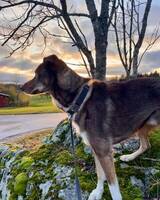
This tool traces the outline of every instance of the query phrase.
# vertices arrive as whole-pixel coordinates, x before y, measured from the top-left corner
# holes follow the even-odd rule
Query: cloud
[[[149,51],[151,52],[147,52],[144,57],[142,61],[142,63],[141,63],[139,68],[141,73],[145,73],[154,71],[158,69],[159,67],[160,69],[160,51]]]
[[[2,58],[0,61],[0,67],[9,66],[9,67],[17,69],[22,70],[32,69],[35,64],[34,64],[32,60],[22,58],[21,60],[19,57],[19,59],[12,57],[8,57],[10,58]]]
[[[0,82],[6,82],[10,83],[14,82],[23,83],[26,81],[27,81],[27,77],[24,75],[17,76],[16,74],[13,74],[5,72],[0,72]]]

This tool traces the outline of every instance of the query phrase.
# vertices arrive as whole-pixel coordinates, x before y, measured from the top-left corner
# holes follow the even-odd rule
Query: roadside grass
[[[58,109],[56,105],[51,102],[51,98],[49,96],[39,95],[35,96],[31,96],[30,102],[28,106],[22,107],[10,107],[0,108],[0,115],[10,115],[15,114],[13,115],[24,114],[30,114],[47,113],[56,113],[61,112],[60,109]]]

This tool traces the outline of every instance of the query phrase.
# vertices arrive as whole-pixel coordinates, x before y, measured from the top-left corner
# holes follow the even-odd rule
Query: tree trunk
[[[101,41],[104,39],[99,39],[101,38],[97,39],[95,46],[96,46],[96,71],[95,78],[101,80],[105,80],[106,78],[106,63],[107,55],[106,57],[107,48],[106,48],[107,46],[105,41]]]
[[[132,76],[133,78],[137,78],[138,74],[138,62],[139,48],[135,48],[133,58],[132,72]]]
[[[101,80],[106,80],[106,72],[107,56],[107,51],[108,41],[107,43],[108,37],[108,27],[104,27],[106,28],[104,30],[102,20],[100,17],[98,20],[98,28],[96,32],[95,33],[95,42],[96,58],[96,73],[95,78]]]
[[[126,77],[127,80],[130,79],[130,71],[127,67],[126,69],[125,67]]]

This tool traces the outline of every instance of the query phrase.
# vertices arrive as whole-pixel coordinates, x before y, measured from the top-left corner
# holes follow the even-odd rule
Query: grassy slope
[[[32,96],[30,102],[29,106],[23,107],[14,107],[0,108],[0,113],[1,115],[18,114],[23,114],[40,113],[47,113],[56,112],[60,112],[60,110],[56,107],[57,106],[52,104],[51,99],[45,96],[41,97],[42,96]]]

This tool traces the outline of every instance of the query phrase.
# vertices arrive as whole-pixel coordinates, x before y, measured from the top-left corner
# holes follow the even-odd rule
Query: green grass
[[[30,101],[29,106],[23,107],[12,107],[0,108],[0,115],[5,115],[16,114],[14,115],[23,114],[27,114],[44,113],[53,113],[62,112],[56,107],[58,106],[54,105],[53,104],[50,97],[46,96],[42,95],[44,96],[32,96]]]

